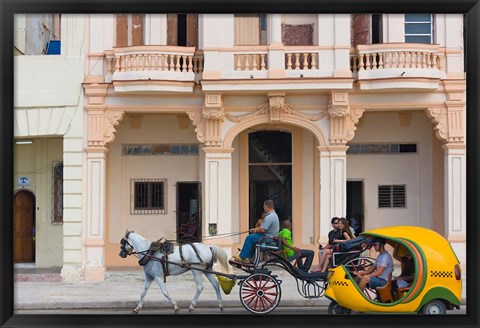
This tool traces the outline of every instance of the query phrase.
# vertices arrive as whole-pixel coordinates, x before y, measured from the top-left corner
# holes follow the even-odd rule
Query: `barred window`
[[[167,212],[166,203],[166,179],[131,179],[131,189],[133,194],[131,208],[131,214],[164,214]]]
[[[63,223],[63,161],[54,165],[53,171],[52,206],[52,223]]]
[[[378,185],[378,208],[406,208],[406,185]]]

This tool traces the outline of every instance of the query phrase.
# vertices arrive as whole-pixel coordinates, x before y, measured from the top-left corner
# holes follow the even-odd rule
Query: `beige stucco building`
[[[134,230],[152,241],[162,236],[173,240],[189,237],[223,246],[230,254],[242,245],[246,230],[257,221],[263,200],[273,198],[281,219],[292,219],[294,245],[314,250],[327,239],[331,216],[356,217],[362,221],[362,230],[391,225],[417,225],[432,229],[447,237],[465,268],[466,264],[465,83],[463,44],[463,16],[454,14],[416,15],[407,14],[361,15],[340,14],[200,15],[92,15],[44,17],[61,28],[61,55],[23,55],[21,40],[28,40],[35,24],[30,16],[16,16],[15,99],[15,139],[32,143],[15,145],[15,195],[34,195],[34,204],[26,214],[19,210],[33,201],[16,196],[16,221],[33,215],[36,234],[32,259],[19,254],[18,262],[34,261],[37,267],[61,266],[64,280],[102,280],[108,268],[137,265],[134,259],[125,260],[118,257],[119,241],[127,229]],[[32,246],[19,236],[17,250]],[[193,217],[197,218],[192,231],[183,230]]]

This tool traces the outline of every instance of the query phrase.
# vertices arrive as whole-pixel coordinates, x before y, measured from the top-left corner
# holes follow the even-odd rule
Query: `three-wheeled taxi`
[[[410,313],[433,314],[445,314],[447,310],[460,309],[462,285],[460,263],[448,241],[436,232],[425,228],[413,226],[395,226],[376,229],[364,232],[360,235],[367,238],[384,238],[394,250],[402,249],[413,262],[413,274],[410,282],[401,284],[396,281],[397,276],[403,276],[403,271],[399,275],[396,271],[388,281],[387,286],[378,288],[374,290],[367,288],[363,291],[359,289],[354,273],[355,270],[361,270],[374,264],[374,260],[358,262],[362,265],[340,265],[329,270],[328,285],[324,295],[332,301],[329,307],[329,314],[347,314],[352,311],[364,313]],[[402,271],[404,270],[403,257],[397,256],[402,254],[393,254],[395,258],[400,260]]]

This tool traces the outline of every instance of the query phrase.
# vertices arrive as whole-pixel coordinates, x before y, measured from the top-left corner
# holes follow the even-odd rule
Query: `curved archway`
[[[315,137],[320,147],[328,145],[327,139],[323,131],[320,127],[309,120],[295,115],[283,114],[282,116],[282,120],[277,123],[289,124],[303,128],[309,130]],[[271,122],[269,116],[265,115],[257,116],[246,119],[236,125],[227,132],[224,139],[223,146],[225,148],[231,148],[235,137],[243,131],[249,128],[254,126]]]

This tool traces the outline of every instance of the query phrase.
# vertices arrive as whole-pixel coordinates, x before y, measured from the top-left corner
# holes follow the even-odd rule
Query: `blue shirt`
[[[273,212],[268,213],[264,219],[262,223],[261,227],[266,230],[264,234],[271,236],[278,236],[279,230],[279,220],[278,216],[275,211],[271,211]]]

